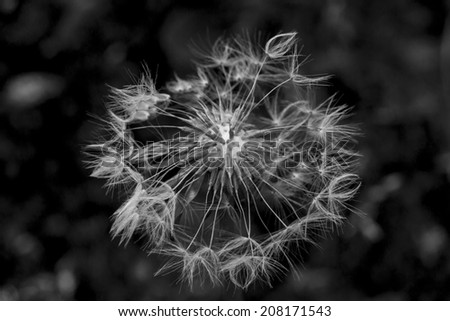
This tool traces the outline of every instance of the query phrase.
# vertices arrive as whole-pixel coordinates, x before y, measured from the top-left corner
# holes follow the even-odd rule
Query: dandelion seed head
[[[158,92],[149,75],[144,76],[137,85],[112,90],[107,122],[111,138],[90,146],[101,151],[90,163],[93,176],[107,179],[109,187],[121,186],[128,196],[113,216],[112,235],[126,245],[136,235],[146,235],[151,251],[166,255],[169,259],[160,272],[176,270],[180,272],[180,278],[192,287],[194,283],[209,280],[213,285],[228,282],[244,289],[259,281],[270,284],[277,275],[287,271],[281,260],[291,262],[290,251],[303,242],[314,242],[329,229],[342,223],[346,211],[353,210],[349,203],[359,188],[359,179],[355,172],[358,156],[354,149],[355,127],[344,123],[348,110],[345,106],[334,106],[333,97],[320,104],[311,98],[314,87],[327,77],[303,75],[300,69],[304,62],[297,50],[296,32],[273,36],[262,47],[254,45],[249,36],[219,39],[212,47],[210,52],[198,57],[196,75],[183,79],[177,76]],[[140,129],[156,132],[158,137],[149,142],[136,140],[132,125],[138,123]],[[120,160],[117,166],[105,167],[101,165]]]

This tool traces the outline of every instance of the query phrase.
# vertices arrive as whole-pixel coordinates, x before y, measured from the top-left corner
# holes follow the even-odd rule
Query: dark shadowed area
[[[115,0],[2,0],[0,7],[0,300],[195,300],[199,299],[330,300],[450,300],[450,38],[449,1],[290,0],[190,1],[162,0],[133,1]],[[186,77],[193,69],[191,47],[206,48],[220,36],[243,32],[264,40],[280,31],[297,31],[309,61],[304,67],[304,74],[332,74],[331,80],[316,93],[319,100],[337,92],[338,103],[354,106],[349,122],[358,123],[362,133],[359,139],[361,188],[352,205],[364,214],[348,214],[348,221],[341,230],[335,231],[316,248],[309,249],[296,273],[289,273],[270,288],[254,288],[245,293],[230,286],[219,287],[195,286],[193,291],[177,282],[177,274],[154,277],[162,262],[160,256],[147,255],[138,239],[124,247],[110,237],[110,217],[120,204],[121,194],[107,194],[102,181],[91,177],[84,165],[83,146],[95,140],[99,126],[93,115],[104,115],[109,85],[119,87],[133,83],[147,65],[160,87],[175,74]]]

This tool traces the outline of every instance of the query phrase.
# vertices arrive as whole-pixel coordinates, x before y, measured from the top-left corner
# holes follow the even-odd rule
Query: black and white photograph
[[[450,4],[449,0],[415,0],[365,1],[347,0],[134,0],[0,0],[0,300],[5,301],[325,301],[446,301],[450,299]],[[267,317],[290,316],[287,308],[265,310]],[[313,312],[327,317],[326,307],[317,305]]]

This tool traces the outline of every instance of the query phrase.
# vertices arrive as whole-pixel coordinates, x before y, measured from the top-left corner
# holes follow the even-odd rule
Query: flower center
[[[219,133],[222,139],[227,143],[230,139],[232,135],[230,125],[229,123],[225,123],[221,125],[219,125]]]

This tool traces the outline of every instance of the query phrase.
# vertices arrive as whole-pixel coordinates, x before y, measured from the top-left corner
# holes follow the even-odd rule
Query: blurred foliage
[[[136,1],[112,0],[5,0],[0,2],[0,265],[0,300],[82,300],[247,299],[345,299],[360,300],[369,299],[450,300],[450,125],[450,24],[447,20],[450,3],[443,0],[427,1],[290,0],[192,1],[160,0]],[[309,59],[303,70],[309,74],[333,74],[333,79],[317,93],[317,100],[338,91],[339,102],[354,106],[352,121],[359,123],[363,135],[360,140],[362,189],[354,205],[363,215],[349,215],[349,222],[342,231],[337,231],[317,249],[311,249],[297,272],[283,278],[273,289],[256,289],[245,294],[231,288],[197,288],[192,292],[176,283],[176,275],[153,277],[160,258],[146,255],[139,240],[124,249],[109,237],[110,216],[118,205],[117,195],[106,195],[99,181],[90,178],[83,166],[82,147],[97,135],[97,124],[91,115],[103,114],[108,87],[129,84],[143,69],[144,62],[161,85],[175,74],[183,76],[192,71],[190,48],[205,48],[219,36],[244,31],[261,38],[279,31],[298,31]]]

